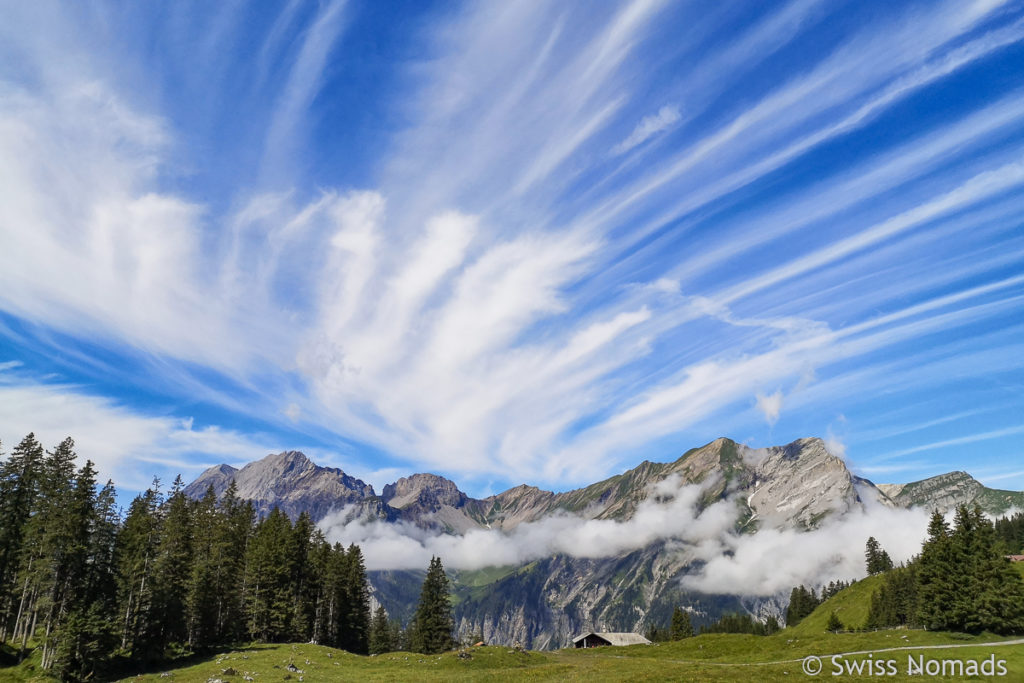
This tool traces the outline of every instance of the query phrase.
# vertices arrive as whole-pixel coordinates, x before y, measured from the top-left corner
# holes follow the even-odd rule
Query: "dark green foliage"
[[[113,484],[109,481],[96,496],[89,525],[86,563],[84,572],[77,587],[66,618],[59,624],[56,634],[57,645],[52,671],[62,680],[88,680],[101,670],[106,660],[116,647],[118,640],[116,625],[110,617],[117,609],[116,565],[114,552],[119,520],[117,511]],[[78,488],[84,492],[86,478],[80,475]]]
[[[954,530],[954,542],[962,546],[965,559],[965,571],[968,578],[967,591],[961,593],[960,606],[955,615],[963,618],[963,630],[973,633],[988,631],[1004,634],[1024,632],[1024,581],[1005,558],[997,542],[993,524],[983,514],[979,506],[970,511],[963,507],[958,513],[958,523],[962,513],[966,520]]]
[[[930,520],[927,539],[924,544],[918,562],[918,622],[926,628],[937,630],[944,628],[950,620],[957,597],[958,584],[964,577],[957,575],[956,570],[960,562],[955,556],[955,550],[951,538],[951,531],[942,514],[936,511]]]
[[[345,611],[342,615],[339,642],[340,647],[356,654],[367,654],[369,650],[370,610],[369,593],[364,562],[360,548],[354,544],[349,547],[344,559],[343,589],[345,594]]]
[[[667,642],[671,640],[671,628],[661,627],[654,623],[651,623],[648,627],[644,634],[647,639],[652,642]]]
[[[10,456],[0,467],[0,641],[6,640],[10,634],[20,601],[20,596],[16,579],[22,553],[22,545],[27,524],[38,494],[44,453],[43,448],[32,434],[28,434],[13,451]]]
[[[835,611],[832,611],[826,626],[826,631],[831,632],[837,632],[844,629],[844,626]]]
[[[116,552],[118,560],[119,605],[117,614],[120,620],[121,648],[125,651],[152,651],[152,599],[153,587],[152,568],[158,541],[158,524],[157,511],[161,500],[156,486],[159,482],[154,482],[154,486],[133,500],[118,536]]]
[[[214,648],[245,640],[315,640],[363,654],[369,651],[369,592],[360,548],[331,546],[306,514],[293,523],[277,509],[257,523],[250,503],[240,501],[233,482],[219,501],[211,489],[200,502],[185,497],[179,476],[166,499],[160,493],[158,480],[132,502],[124,519],[119,516],[111,483],[97,491],[92,462],[75,471],[74,441],[67,439],[47,454],[30,434],[0,467],[0,643],[11,642],[24,657],[30,644],[37,646],[41,667],[62,681],[96,680],[114,659],[146,664],[159,662],[176,653]],[[388,646],[398,642],[398,626],[388,623]]]
[[[786,625],[792,627],[799,623],[802,619],[811,614],[821,601],[817,596],[813,588],[808,590],[802,585],[792,589],[790,600],[786,614]]]
[[[380,654],[397,650],[398,642],[395,637],[397,634],[383,606],[379,605],[372,618],[369,635],[369,654]]]
[[[872,575],[877,574],[893,568],[892,560],[885,550],[883,550],[877,540],[872,536],[867,539],[865,555],[867,574]]]
[[[779,630],[778,621],[772,616],[764,622],[758,621],[748,614],[725,614],[717,621],[701,628],[701,633],[736,633],[758,635],[771,635]]]
[[[909,565],[891,570],[886,573],[881,587],[872,594],[865,628],[882,628],[902,626],[916,626],[918,609],[918,568],[916,562]]]
[[[292,532],[292,526],[287,516],[275,507],[268,516],[257,524],[248,551],[246,565],[247,606],[249,631],[256,639],[266,642],[283,642],[291,639],[293,586],[296,559],[295,552],[295,538]]]
[[[452,636],[453,622],[448,578],[445,574],[440,558],[433,557],[423,584],[417,609],[414,619],[414,633],[411,643],[415,651],[430,654],[440,653],[451,649],[454,644]]]
[[[841,581],[832,581],[826,586],[822,588],[821,597],[822,602],[830,598],[851,585],[852,583],[840,580]]]
[[[173,484],[171,493],[158,516],[159,525],[158,540],[154,553],[152,578],[153,586],[150,642],[166,644],[184,644],[188,638],[186,607],[190,582],[190,569],[194,562],[192,505],[182,492],[182,483],[179,476]]]
[[[933,514],[928,529],[928,535],[919,557],[905,567],[886,572],[884,582],[872,597],[866,627],[873,628],[906,625],[919,626],[932,630],[962,631],[971,633],[990,632],[1008,634],[1024,632],[1024,581],[1005,557],[994,526],[977,506],[972,510],[962,506],[957,510],[952,530],[938,511]]]
[[[1019,512],[1010,517],[1004,517],[995,521],[994,529],[997,540],[1003,553],[1009,555],[1024,554],[1024,513]]]
[[[670,640],[679,640],[693,636],[694,632],[689,612],[681,609],[678,606],[673,609],[670,633]]]

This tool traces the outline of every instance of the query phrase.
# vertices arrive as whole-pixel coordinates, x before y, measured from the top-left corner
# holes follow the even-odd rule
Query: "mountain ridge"
[[[461,533],[475,526],[508,530],[556,510],[572,513],[598,508],[596,519],[626,518],[647,495],[647,487],[676,473],[687,483],[699,483],[714,472],[724,478],[711,495],[723,493],[727,487],[757,485],[746,503],[753,506],[782,505],[789,508],[802,502],[792,497],[793,481],[776,476],[758,480],[803,457],[802,465],[812,464],[796,481],[806,487],[835,489],[843,500],[859,500],[865,491],[880,503],[902,507],[934,506],[944,512],[959,505],[979,503],[986,512],[997,514],[1014,507],[1024,507],[1024,493],[987,488],[965,472],[957,471],[903,484],[876,484],[849,471],[841,459],[829,453],[822,440],[814,437],[798,439],[786,445],[754,449],[722,437],[702,446],[690,449],[672,462],[643,461],[635,467],[592,484],[558,493],[524,483],[484,498],[473,498],[460,489],[455,481],[434,473],[414,473],[384,486],[379,495],[372,486],[339,469],[317,465],[299,450],[267,455],[240,468],[221,463],[207,469],[185,488],[186,495],[199,499],[211,485],[219,498],[234,478],[240,497],[253,501],[262,515],[276,504],[293,519],[304,509],[316,520],[344,505],[376,503],[367,509],[386,510],[388,518],[410,521],[426,527]],[[796,515],[802,526],[812,526],[828,511],[825,496],[818,496],[818,505]],[[815,451],[809,462],[805,450]]]
[[[813,530],[827,518],[876,505],[906,508],[933,500],[947,505],[981,498],[997,503],[1006,497],[960,472],[902,485],[878,486],[856,475],[817,438],[798,439],[786,445],[754,449],[723,437],[687,451],[671,462],[644,461],[633,468],[589,485],[559,493],[523,484],[479,500],[466,494],[451,480],[433,473],[415,473],[385,486],[378,496],[373,487],[335,468],[320,468],[296,450],[272,455],[238,469],[226,465],[211,467],[186,489],[186,494],[199,498],[211,484],[219,495],[234,478],[241,497],[254,500],[263,515],[275,504],[293,518],[305,510],[315,517],[345,510],[341,524],[357,518],[411,523],[429,532],[460,535],[477,528],[512,532],[522,524],[539,522],[552,515],[568,514],[588,520],[628,521],[657,489],[701,485],[700,510],[723,500],[739,507],[737,531],[746,534],[764,528]],[[758,617],[781,616],[784,596],[748,600],[737,595],[701,593],[685,589],[681,579],[704,561],[692,552],[669,551],[662,539],[635,550],[608,557],[576,557],[558,554],[503,569],[452,571],[457,629],[462,636],[479,633],[489,642],[548,648],[567,645],[567,635],[590,629],[642,631],[651,623],[666,624],[675,605],[685,605],[698,621],[712,620],[725,612],[746,610]],[[417,570],[379,570],[369,572],[374,597],[392,616],[408,619],[424,574]]]

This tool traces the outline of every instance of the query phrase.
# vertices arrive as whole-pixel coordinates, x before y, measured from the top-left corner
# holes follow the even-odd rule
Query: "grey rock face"
[[[906,484],[885,484],[878,486],[900,507],[919,507],[946,512],[962,505],[971,506],[978,505],[985,511],[991,514],[1002,514],[1014,507],[1024,507],[1024,493],[987,488],[965,472],[957,471]]]
[[[850,472],[843,461],[828,451],[823,441],[814,438],[798,440],[786,446],[768,448],[752,470],[755,477],[747,503],[756,515],[775,527],[812,528],[828,515],[834,513],[842,514],[863,505],[862,495],[857,486],[858,480]],[[861,488],[874,489],[873,485],[865,480],[859,480]]]
[[[320,467],[311,462],[305,455],[296,450],[269,455],[238,470],[226,465],[220,465],[209,469],[185,489],[185,494],[195,498],[202,497],[211,483],[219,497],[234,479],[239,497],[253,502],[258,514],[267,514],[275,505],[294,520],[303,511],[308,512],[314,520],[319,520],[333,509],[353,504],[374,506],[375,493],[371,486],[344,473],[341,469]]]

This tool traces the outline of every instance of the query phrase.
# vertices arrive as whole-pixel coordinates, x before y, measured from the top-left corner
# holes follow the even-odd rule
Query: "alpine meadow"
[[[781,0],[777,2],[288,0],[277,2],[0,0],[0,681],[561,681],[1024,680],[1024,2],[1017,0]]]

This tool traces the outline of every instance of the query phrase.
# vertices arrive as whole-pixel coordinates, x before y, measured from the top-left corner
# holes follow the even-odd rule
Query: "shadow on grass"
[[[212,661],[225,653],[234,652],[251,652],[276,648],[277,644],[261,643],[237,643],[220,645],[215,648],[172,658],[153,659],[144,661],[123,658],[112,661],[97,680],[107,682],[143,675],[161,673],[165,671],[193,666]]]

